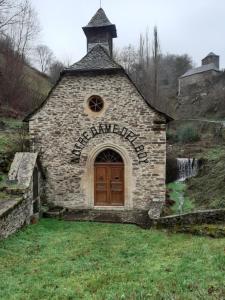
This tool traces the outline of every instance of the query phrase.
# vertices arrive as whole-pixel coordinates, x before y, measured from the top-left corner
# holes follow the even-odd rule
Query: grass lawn
[[[32,299],[105,299],[186,299],[225,299],[225,253],[225,239],[213,239],[181,234],[168,234],[161,231],[141,229],[133,225],[108,224],[77,222],[68,222],[43,219],[38,224],[30,226],[7,239],[0,242],[0,299],[19,299],[23,300]]]

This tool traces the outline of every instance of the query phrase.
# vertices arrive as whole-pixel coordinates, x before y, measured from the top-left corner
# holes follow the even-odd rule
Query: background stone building
[[[29,131],[34,151],[38,151],[45,174],[45,194],[47,202],[54,206],[60,206],[74,212],[82,212],[82,219],[92,219],[105,220],[105,216],[116,215],[116,221],[127,222],[138,222],[137,218],[142,219],[149,215],[153,217],[159,216],[165,197],[166,136],[166,123],[168,117],[150,106],[137,89],[122,67],[115,62],[112,57],[113,49],[113,38],[117,37],[116,26],[109,21],[103,10],[99,9],[87,26],[83,27],[87,40],[87,55],[78,62],[63,71],[58,82],[42,105],[25,119],[29,122]]]
[[[179,78],[179,89],[178,94],[181,95],[184,91],[185,93],[185,89],[191,85],[195,84],[204,85],[206,81],[212,80],[215,76],[217,76],[221,73],[219,63],[219,56],[211,52],[203,59],[202,60],[202,65],[199,67],[189,70]]]

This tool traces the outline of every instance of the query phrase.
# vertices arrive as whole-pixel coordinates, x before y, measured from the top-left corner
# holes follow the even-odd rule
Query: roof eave
[[[109,29],[107,30],[111,31],[112,36],[113,38],[117,38],[117,32],[116,25],[114,24],[112,24],[110,25],[93,26],[86,26],[82,27],[83,30],[86,36],[87,36],[87,34],[91,32],[94,29]]]
[[[74,75],[86,73],[112,73],[110,74],[114,73],[123,72],[123,69],[118,67],[119,68],[114,68],[98,69],[79,69],[75,70],[71,69],[65,69],[61,72],[61,76],[68,74],[70,75]]]

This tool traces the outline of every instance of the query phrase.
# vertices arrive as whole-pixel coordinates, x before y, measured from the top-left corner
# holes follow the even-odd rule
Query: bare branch
[[[37,16],[29,1],[30,0],[26,0],[26,1],[21,2],[18,7],[18,15],[16,19],[16,21],[11,24],[8,24],[7,28],[4,32],[13,42],[13,46],[15,51],[24,58],[28,53],[31,47],[32,42],[35,40],[39,32],[39,24]]]
[[[43,45],[38,45],[35,50],[36,54],[37,54],[37,58],[36,60],[39,66],[41,71],[45,73],[46,72],[47,72],[53,60],[53,53],[47,46]]]

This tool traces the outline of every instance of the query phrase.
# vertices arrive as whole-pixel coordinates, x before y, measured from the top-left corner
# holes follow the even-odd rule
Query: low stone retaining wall
[[[30,223],[30,216],[32,208],[32,203],[30,199],[26,193],[24,195],[19,198],[11,200],[6,200],[4,204],[4,201],[0,202],[1,206],[0,207],[0,239],[6,238],[7,237],[15,232],[20,228]]]
[[[144,228],[150,228],[150,219],[148,215],[148,211],[140,210],[135,211],[131,210],[112,210],[84,209],[80,209],[72,210],[60,208],[56,209],[50,210],[42,215],[45,217],[58,218],[69,221],[88,221],[99,222],[118,223],[122,223],[135,224],[140,226]]]
[[[33,153],[26,152],[22,153],[16,153],[8,175],[8,180],[4,182],[4,186],[0,189],[2,196],[0,193],[0,239],[5,238],[12,234],[25,225],[29,224],[30,222],[34,223],[39,219],[40,203],[40,196],[41,190],[39,182],[41,181],[41,174],[37,159],[38,153]]]
[[[163,217],[156,219],[151,219],[151,224],[158,227],[162,227],[166,228],[179,226],[197,224],[212,224],[225,222],[225,209],[214,209],[216,210],[211,210],[197,211],[195,212],[178,215],[169,216]]]
[[[153,219],[148,216],[148,211],[139,210],[135,211],[123,210],[114,210],[80,209],[72,210],[60,207],[56,207],[49,210],[43,214],[44,217],[51,218],[57,218],[70,221],[94,221],[98,222],[121,223],[126,223],[135,224],[145,228],[155,227],[162,228],[182,227],[182,226],[198,224],[210,224],[225,223],[225,209],[208,210],[200,211],[178,215],[175,215],[158,218]]]

